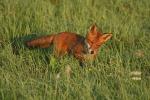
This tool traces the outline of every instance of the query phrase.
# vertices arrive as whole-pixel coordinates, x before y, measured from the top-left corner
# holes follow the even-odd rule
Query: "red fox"
[[[99,31],[98,30],[96,24],[95,24],[91,26],[89,31],[86,36],[86,38],[75,33],[67,32],[62,32],[57,34],[53,34],[45,36],[29,41],[26,42],[26,45],[29,47],[33,47],[48,48],[52,43],[54,46],[54,53],[58,56],[60,56],[66,54],[66,53],[71,54],[81,62],[82,62],[88,59],[89,58],[85,55],[89,55],[93,58],[92,59],[96,56],[98,52],[98,48],[104,43],[112,37],[112,33],[103,33]]]

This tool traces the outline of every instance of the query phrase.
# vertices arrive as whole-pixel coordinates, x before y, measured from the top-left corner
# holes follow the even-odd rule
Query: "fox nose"
[[[94,51],[89,52],[92,54],[94,54]]]

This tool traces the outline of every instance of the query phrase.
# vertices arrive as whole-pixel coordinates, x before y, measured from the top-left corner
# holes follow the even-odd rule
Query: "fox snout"
[[[94,51],[92,50],[91,49],[90,54],[94,54]]]
[[[94,54],[95,52],[93,49],[89,48],[88,49],[89,54]]]

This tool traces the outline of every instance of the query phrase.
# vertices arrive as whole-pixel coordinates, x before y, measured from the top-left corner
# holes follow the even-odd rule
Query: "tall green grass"
[[[150,59],[150,0],[1,0],[0,3],[0,100],[24,99],[28,100],[32,99],[37,100],[41,100],[45,99],[52,100],[58,99],[70,100],[75,99],[88,100],[92,99],[101,100],[149,100],[150,87],[149,83]],[[85,68],[81,68],[75,58],[71,56],[66,56],[63,58],[55,58],[52,53],[50,48],[45,50],[38,49],[34,50],[30,50],[23,46],[24,39],[19,39],[22,37],[33,34],[37,35],[44,35],[66,31],[75,32],[81,35],[85,36],[91,24],[95,23],[105,32],[112,32],[113,36],[112,39],[102,46],[96,59],[93,64],[87,63]],[[131,79],[130,71],[142,71],[142,80],[136,81]],[[12,46],[11,45],[16,41],[18,45],[18,54],[14,54]]]

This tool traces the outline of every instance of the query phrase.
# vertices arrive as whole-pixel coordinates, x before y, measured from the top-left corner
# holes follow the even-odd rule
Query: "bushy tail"
[[[32,40],[26,42],[26,45],[29,47],[34,47],[47,48],[53,43],[53,38],[54,40],[55,35],[48,35],[46,36],[40,37],[36,39]]]

